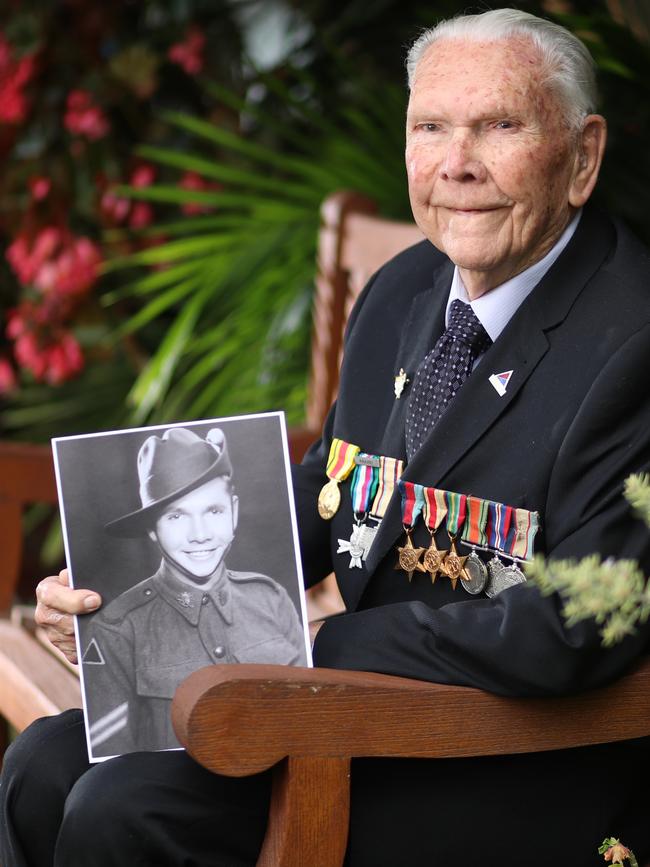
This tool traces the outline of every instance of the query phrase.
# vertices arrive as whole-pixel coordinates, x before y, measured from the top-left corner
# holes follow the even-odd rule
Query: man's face
[[[458,266],[471,298],[499,285],[540,259],[553,245],[570,219],[572,205],[578,207],[587,199],[576,194],[574,180],[580,169],[580,141],[564,127],[561,106],[554,94],[540,85],[540,57],[528,40],[514,38],[493,43],[480,43],[464,40],[444,40],[431,46],[417,67],[407,113],[406,160],[411,203],[415,219],[426,236]]]
[[[238,514],[238,498],[231,494],[228,481],[222,477],[217,477],[170,503],[159,517],[150,535],[159,545],[165,556],[201,584],[210,577],[220,564],[234,537]]]

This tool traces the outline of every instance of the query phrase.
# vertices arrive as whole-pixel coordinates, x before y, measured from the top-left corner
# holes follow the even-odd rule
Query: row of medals
[[[395,568],[406,572],[411,580],[413,573],[417,571],[429,574],[433,583],[438,575],[443,575],[450,579],[454,590],[459,579],[466,592],[474,595],[484,592],[489,597],[494,597],[507,588],[526,581],[526,577],[515,561],[507,567],[495,553],[486,565],[473,547],[468,555],[460,555],[456,548],[455,539],[450,537],[451,544],[449,550],[438,549],[432,535],[429,549],[413,547],[410,533],[407,533],[406,545],[398,547],[398,562]]]
[[[433,583],[440,573],[449,578],[454,590],[459,579],[464,589],[474,596],[484,591],[488,597],[494,597],[507,588],[526,581],[526,577],[515,560],[507,567],[495,553],[486,566],[474,547],[466,557],[458,554],[453,537],[449,550],[438,549],[432,534],[430,548],[415,548],[412,543],[411,534],[407,533],[406,545],[398,548],[398,562],[395,568],[407,573],[410,581],[415,571],[429,573]],[[361,561],[365,561],[378,527],[356,522],[345,550],[351,555],[351,565],[361,566]],[[339,508],[341,496],[339,486],[334,480],[330,480],[319,493],[318,509],[321,517],[330,520]]]

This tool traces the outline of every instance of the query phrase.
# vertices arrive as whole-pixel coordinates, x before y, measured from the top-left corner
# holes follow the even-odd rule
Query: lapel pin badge
[[[406,373],[402,367],[399,372],[394,378],[394,391],[396,399],[400,399],[405,387],[410,381]]]
[[[489,381],[501,398],[505,395],[508,385],[514,371],[510,370],[504,372],[492,374],[489,378]]]

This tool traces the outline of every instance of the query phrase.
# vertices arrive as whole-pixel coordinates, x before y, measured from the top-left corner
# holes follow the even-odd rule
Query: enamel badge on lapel
[[[399,372],[394,378],[394,391],[396,399],[400,399],[405,387],[410,381],[406,373],[402,367]]]
[[[502,398],[505,395],[507,387],[514,371],[510,370],[499,373],[492,374],[488,380]]]

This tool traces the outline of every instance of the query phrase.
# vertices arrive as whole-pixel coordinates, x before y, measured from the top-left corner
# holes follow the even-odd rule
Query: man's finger
[[[37,616],[39,613],[38,609],[42,607],[53,609],[64,614],[83,614],[97,609],[101,604],[101,598],[97,593],[84,589],[74,590],[60,581],[58,576],[48,576],[39,583],[36,589],[37,605]]]

